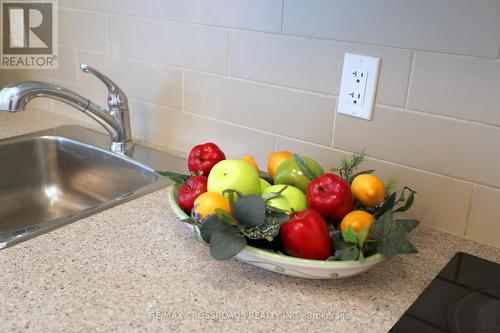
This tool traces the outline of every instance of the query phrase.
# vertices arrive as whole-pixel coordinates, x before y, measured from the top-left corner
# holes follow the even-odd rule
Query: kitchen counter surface
[[[387,332],[392,326],[455,253],[462,251],[500,263],[500,250],[423,227],[419,227],[412,233],[412,240],[419,250],[418,254],[400,256],[381,264],[365,274],[350,279],[325,281],[297,279],[262,270],[235,260],[221,262],[211,259],[207,248],[196,242],[168,207],[167,196],[168,189],[164,189],[0,251],[2,273],[0,277],[0,331],[51,331],[185,331],[202,330],[219,331],[223,328],[232,331],[345,331]],[[75,122],[51,113],[26,111],[13,116],[0,114],[0,138]]]

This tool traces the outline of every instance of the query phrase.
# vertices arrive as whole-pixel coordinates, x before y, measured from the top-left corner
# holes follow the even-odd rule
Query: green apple
[[[231,189],[239,192],[245,195],[255,194],[260,195],[261,191],[261,184],[260,179],[255,169],[246,162],[242,160],[222,160],[213,166],[209,174],[207,184],[208,192],[214,192],[222,194],[224,190]]]
[[[312,180],[324,174],[324,171],[318,163],[310,158],[296,155],[295,156],[281,163],[276,171],[275,180],[275,184],[288,184],[296,187],[305,193],[310,182]],[[300,162],[303,164],[301,167]]]
[[[268,203],[271,206],[276,208],[281,209],[290,214],[292,210],[298,212],[303,210],[307,208],[307,199],[305,194],[299,189],[293,186],[289,185],[279,196],[269,200]],[[287,185],[274,185],[268,187],[263,191],[262,196],[264,197],[268,194],[273,193],[277,193]]]
[[[260,177],[261,189],[261,193],[267,188],[271,186],[271,184],[265,180],[261,178]]]

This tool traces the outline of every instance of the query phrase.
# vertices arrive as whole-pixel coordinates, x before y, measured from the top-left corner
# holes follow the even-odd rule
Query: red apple
[[[208,178],[204,176],[192,176],[179,188],[178,195],[178,203],[181,208],[188,214],[190,214],[194,204],[196,198],[203,193],[207,192],[207,182]]]
[[[189,171],[197,175],[201,175],[208,176],[213,166],[220,161],[226,159],[225,155],[221,149],[217,145],[213,143],[205,143],[193,147],[189,155],[188,160],[188,167]]]
[[[309,259],[324,260],[332,255],[332,242],[330,238],[327,223],[319,213],[313,209],[309,208],[297,213],[292,213],[288,221],[282,224],[280,228],[280,238],[287,253],[292,256],[296,257]]]
[[[315,209],[328,221],[336,225],[341,222],[342,218],[353,209],[354,203],[354,199],[349,184],[342,178],[332,173],[327,173],[310,182],[307,188],[307,195],[308,207]]]

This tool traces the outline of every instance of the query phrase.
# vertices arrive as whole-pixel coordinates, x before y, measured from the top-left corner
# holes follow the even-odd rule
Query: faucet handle
[[[80,64],[80,68],[83,72],[92,74],[105,84],[108,90],[108,105],[111,111],[118,109],[123,111],[128,109],[128,100],[125,94],[117,84],[108,77],[94,68],[86,64]]]

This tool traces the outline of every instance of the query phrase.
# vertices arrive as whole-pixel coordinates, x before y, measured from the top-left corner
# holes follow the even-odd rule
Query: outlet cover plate
[[[373,108],[374,104],[380,63],[380,58],[366,56],[354,54],[346,53],[344,59],[342,78],[339,96],[338,109],[338,113],[368,120],[372,119]]]

